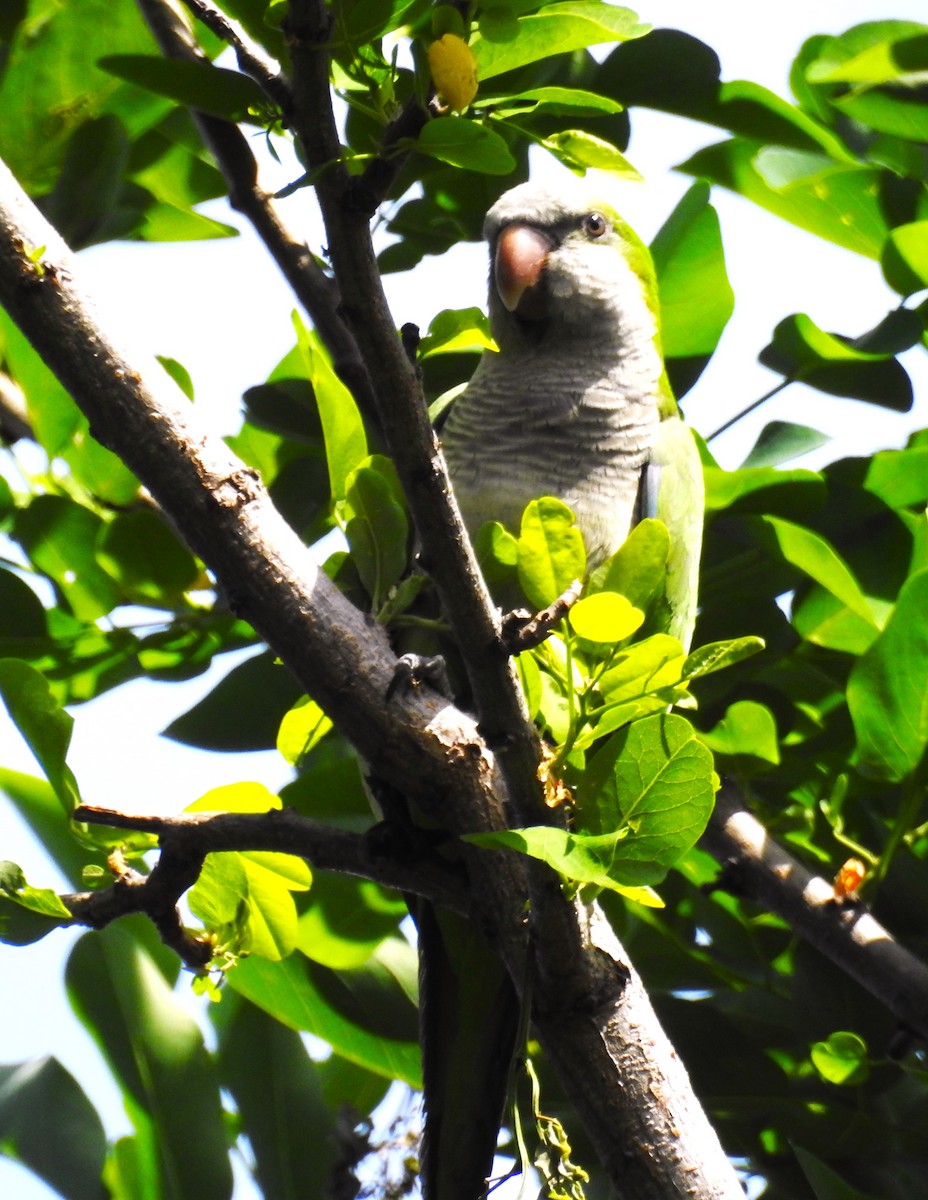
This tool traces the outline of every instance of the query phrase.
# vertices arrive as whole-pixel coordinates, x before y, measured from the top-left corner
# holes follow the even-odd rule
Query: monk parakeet
[[[647,515],[664,521],[672,538],[666,585],[667,631],[689,645],[694,623],[703,511],[702,471],[695,442],[681,419],[667,379],[661,349],[658,300],[654,269],[647,248],[609,204],[585,182],[569,180],[555,189],[527,183],[505,193],[489,211],[484,228],[492,259],[488,311],[499,353],[485,352],[466,391],[455,400],[441,435],[446,461],[464,521],[473,537],[484,522],[495,519],[517,533],[524,506],[542,496],[555,496],[571,507],[583,534],[591,569],[618,550],[635,523]]]
[[[647,248],[611,206],[582,182],[550,188],[525,183],[502,196],[488,213],[485,226],[491,261],[489,307],[492,332],[499,349],[484,354],[468,387],[454,402],[441,435],[447,464],[464,520],[473,537],[486,521],[497,520],[517,532],[525,505],[543,496],[555,496],[571,506],[583,534],[591,569],[613,554],[642,517],[655,516],[667,525],[671,540],[664,600],[665,629],[688,647],[694,624],[703,509],[702,471],[695,442],[680,418],[662,361],[655,273]],[[504,1101],[518,1008],[515,993],[500,964],[464,922],[449,927],[446,920],[434,942],[420,922],[420,944],[423,948],[423,1047],[426,1113],[423,1180],[426,1200],[479,1200],[491,1167]]]

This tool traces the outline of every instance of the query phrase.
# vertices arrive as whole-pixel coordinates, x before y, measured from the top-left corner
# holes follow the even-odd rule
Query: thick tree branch
[[[258,184],[256,160],[245,136],[233,123],[195,111],[191,115],[225,179],[232,208],[247,218],[284,276],[331,355],[335,371],[355,397],[373,439],[382,443],[371,380],[355,341],[339,313],[340,298],[335,282],[325,273],[305,243],[290,232],[272,198]],[[138,4],[164,56],[182,61],[206,62],[176,4],[169,0],[138,0]],[[289,86],[279,97],[290,105]]]
[[[720,886],[736,895],[749,897],[764,908],[783,917],[794,932],[805,939],[883,1003],[896,1016],[904,1028],[928,1040],[928,967],[895,940],[863,906],[836,901],[833,886],[813,873],[771,838],[760,822],[748,810],[736,786],[727,782],[720,791],[710,825],[699,843],[725,867]]]
[[[342,298],[344,318],[354,334],[371,376],[377,379],[377,401],[387,445],[405,489],[421,547],[423,564],[434,580],[465,661],[483,733],[498,754],[507,780],[514,817],[523,824],[546,820],[536,775],[540,744],[527,716],[512,664],[500,641],[499,617],[480,574],[451,493],[441,452],[431,424],[416,370],[406,356],[384,294],[371,239],[368,213],[352,204],[351,180],[340,160],[341,150],[332,107],[327,46],[331,20],[322,0],[291,0],[288,29],[293,66],[294,128],[303,145],[308,166],[321,171],[316,188],[326,228],[328,249]]]

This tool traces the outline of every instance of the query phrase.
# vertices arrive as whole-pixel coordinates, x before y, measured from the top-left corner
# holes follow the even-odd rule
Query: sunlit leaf
[[[547,497],[528,504],[523,515],[518,545],[518,566],[520,583],[527,597],[540,610],[562,595],[577,579],[582,579],[587,567],[582,535],[569,508],[558,499]]]

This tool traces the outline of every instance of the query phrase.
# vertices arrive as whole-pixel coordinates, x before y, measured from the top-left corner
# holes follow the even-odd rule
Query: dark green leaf
[[[857,737],[856,760],[858,768],[868,778],[897,781],[903,779],[918,767],[928,743],[928,694],[924,682],[928,675],[928,571],[921,570],[907,580],[883,632],[852,670],[847,689],[847,701]]]
[[[329,1196],[337,1146],[332,1111],[325,1102],[317,1069],[298,1034],[238,996],[226,995],[221,1005],[213,1007],[212,1016],[219,1026],[219,1067],[222,1083],[231,1093],[255,1160],[255,1175],[264,1195],[279,1200],[325,1200]]]
[[[928,287],[928,219],[898,226],[890,231],[880,259],[887,283],[904,297]]]
[[[45,1057],[18,1064],[0,1066],[0,1141],[5,1153],[12,1156],[44,1181],[66,1200],[106,1200],[108,1193],[101,1180],[107,1140],[99,1116],[77,1081],[55,1058]]]
[[[185,713],[171,722],[164,731],[164,735],[188,744],[211,750],[232,751],[271,749],[275,747],[278,728],[284,714],[302,694],[302,689],[287,669],[278,663],[270,653],[262,653],[237,666],[205,697]]]
[[[70,815],[74,807],[81,802],[76,781],[66,761],[73,723],[71,716],[60,707],[51,694],[48,683],[40,673],[26,663],[16,659],[2,659],[0,663],[0,693],[12,718],[38,761],[55,792],[66,814]]]
[[[769,467],[778,467],[823,446],[830,440],[829,436],[807,426],[788,422],[774,421],[764,426],[749,454],[742,464],[742,469]]]
[[[109,612],[121,600],[121,591],[118,584],[101,566],[96,556],[96,541],[103,534],[104,523],[97,514],[62,496],[40,495],[26,508],[18,511],[14,526],[14,535],[35,566],[55,582],[79,619],[91,621]]]
[[[118,54],[105,56],[98,60],[99,67],[110,74],[147,90],[189,106],[194,109],[237,123],[249,121],[260,124],[259,114],[267,110],[268,102],[264,93],[252,79],[238,72],[216,67],[209,63],[159,58],[147,55]]]
[[[195,583],[199,574],[198,566],[192,555],[160,517],[148,508],[120,514],[102,531],[97,556],[112,576],[118,580],[127,596],[136,601],[162,604],[167,608]]]
[[[126,1094],[151,1119],[161,1178],[163,1200],[185,1200],[192,1195],[201,1200],[231,1200],[232,1179],[216,1069],[194,1020],[178,1000],[153,960],[124,923],[84,935],[75,945],[66,967],[66,980],[71,1003],[100,1048]]]

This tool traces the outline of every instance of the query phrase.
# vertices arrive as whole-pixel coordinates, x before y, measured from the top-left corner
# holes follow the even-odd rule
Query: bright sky
[[[199,405],[223,433],[237,426],[240,394],[262,379],[292,345],[291,296],[262,250],[247,236],[233,240],[152,247],[126,244],[98,248],[81,257],[87,285],[157,353],[180,359],[193,375]],[[737,308],[716,357],[686,401],[687,418],[705,435],[778,381],[755,360],[778,320],[792,312],[805,311],[824,328],[855,336],[875,325],[896,302],[873,263],[806,235],[734,196],[715,192]],[[276,789],[290,774],[276,754],[222,755],[200,753],[156,736],[162,727],[212,688],[234,661],[228,657],[206,675],[182,687],[136,682],[77,709],[70,761],[87,802],[137,811],[177,811],[218,783],[257,779]],[[747,78],[788,97],[788,67],[806,36],[839,32],[861,21],[890,17],[926,20],[925,0],[782,0],[766,7],[729,0],[657,0],[638,9],[643,21],[692,33],[714,47],[722,61],[722,79]],[[74,1073],[100,1110],[111,1137],[129,1131],[120,1101],[92,1043],[68,1008],[60,982],[64,958],[76,935],[66,932],[21,950],[0,946],[0,1063],[17,1062],[34,1055],[55,1054]],[[774,417],[815,426],[836,440],[808,464],[903,444],[910,430],[928,425],[928,363],[917,349],[905,358],[919,397],[915,413],[899,415],[793,387],[712,445],[725,467],[740,463],[762,426]],[[669,169],[725,134],[676,118],[636,111],[628,155],[649,183],[628,186],[624,214],[648,241],[690,183]],[[483,248],[467,245],[438,260],[426,260],[411,278],[388,278],[388,292],[397,325],[412,320],[425,329],[437,310],[485,303],[486,266]],[[3,800],[0,857],[18,861],[36,886],[57,886],[63,883]],[[0,1158],[0,1195],[15,1200],[46,1200],[56,1194],[8,1160]],[[0,718],[0,761],[6,766],[35,773],[35,765],[4,713]],[[316,219],[306,219],[307,192],[300,192],[286,203],[286,218],[318,249],[321,240]],[[233,225],[239,222],[217,204],[208,211]],[[235,1194],[239,1200],[254,1194],[244,1181]],[[297,170],[267,183],[281,187]]]

